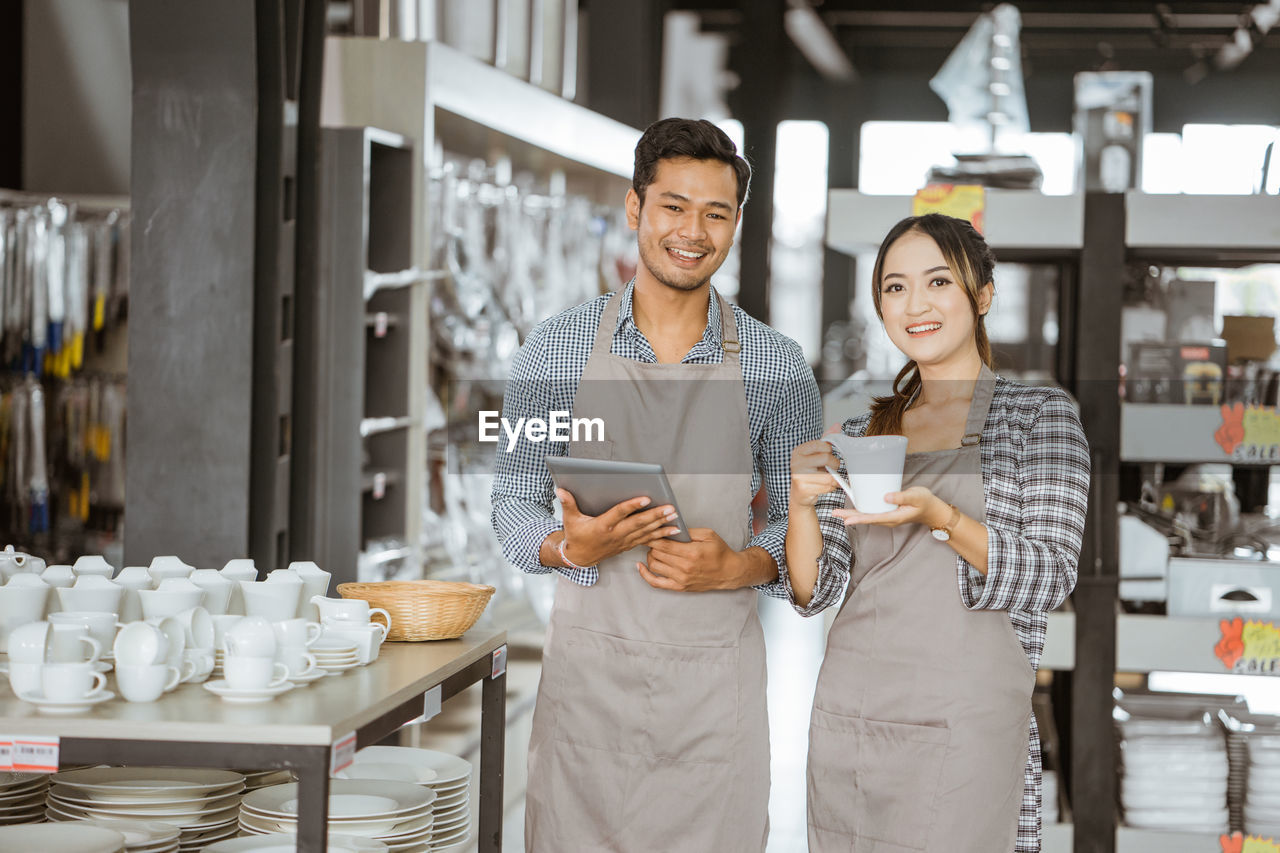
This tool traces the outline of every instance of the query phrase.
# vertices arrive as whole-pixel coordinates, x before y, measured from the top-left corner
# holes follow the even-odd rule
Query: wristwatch
[[[931,535],[937,540],[941,542],[946,542],[950,540],[952,535],[952,531],[960,519],[961,513],[955,505],[951,503],[950,507],[952,511],[950,519],[944,526],[931,528]]]

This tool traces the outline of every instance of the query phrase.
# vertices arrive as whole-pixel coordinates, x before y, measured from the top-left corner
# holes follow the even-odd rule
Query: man
[[[708,283],[730,249],[748,189],[750,169],[727,136],[710,122],[668,118],[648,127],[637,146],[632,187],[625,198],[628,223],[637,233],[641,264],[629,287],[568,310],[534,328],[513,365],[502,414],[510,422],[571,409],[573,418],[601,418],[604,441],[573,440],[567,455],[663,463],[693,541],[673,542],[673,507],[644,507],[644,498],[626,501],[594,518],[580,512],[571,494],[554,490],[543,459],[565,444],[523,441],[506,454],[498,449],[492,520],[507,559],[527,572],[560,572],[533,725],[526,806],[526,850],[530,853],[763,851],[766,842],[769,769],[764,646],[753,587],[781,596],[790,449],[820,434],[821,406],[813,376],[798,345],[724,301]],[[749,504],[763,479],[769,499],[769,526],[752,539]],[[552,515],[554,497],[562,503],[563,523]]]

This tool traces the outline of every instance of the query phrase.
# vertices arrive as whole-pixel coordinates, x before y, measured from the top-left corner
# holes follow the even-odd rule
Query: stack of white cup
[[[14,629],[9,636],[9,681],[14,693],[20,698],[35,697],[60,702],[79,700],[97,692],[105,686],[105,677],[97,670],[102,647],[82,624],[57,624],[42,621],[25,624]]]
[[[189,676],[194,670],[194,664],[188,664],[185,670],[169,662],[169,639],[159,625],[140,621],[127,624],[118,633],[114,645],[116,683],[123,698],[131,702],[153,702],[166,692],[173,690],[185,676]]]
[[[319,608],[324,638],[344,641],[356,646],[360,664],[368,664],[377,658],[381,645],[385,640],[391,625],[390,614],[384,609],[371,607],[367,601],[360,599],[334,599],[315,595],[310,601]],[[383,619],[385,623],[371,621],[375,615]]]
[[[318,673],[317,659],[307,650],[320,638],[321,625],[301,618],[273,621],[272,626],[277,645],[275,660],[285,665],[290,679],[308,679]]]
[[[224,642],[223,676],[227,687],[235,691],[250,691],[279,688],[287,683],[289,672],[286,666],[276,659],[278,645],[272,624],[264,618],[253,616],[246,616],[226,631]]]

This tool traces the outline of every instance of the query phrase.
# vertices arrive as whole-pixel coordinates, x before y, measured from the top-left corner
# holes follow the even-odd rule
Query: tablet
[[[637,497],[648,497],[651,502],[645,509],[669,504],[676,509],[677,517],[671,524],[679,528],[679,532],[667,538],[682,542],[690,542],[691,538],[663,468],[660,464],[548,456],[545,460],[556,486],[572,493],[581,513],[592,516],[600,515],[619,503]]]

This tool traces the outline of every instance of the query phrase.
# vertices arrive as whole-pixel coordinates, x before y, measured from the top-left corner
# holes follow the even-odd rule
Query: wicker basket
[[[391,625],[386,639],[392,641],[417,641],[451,639],[461,636],[476,622],[495,590],[493,586],[429,580],[338,584],[337,591],[344,598],[367,600],[371,606],[383,608],[391,615]]]

